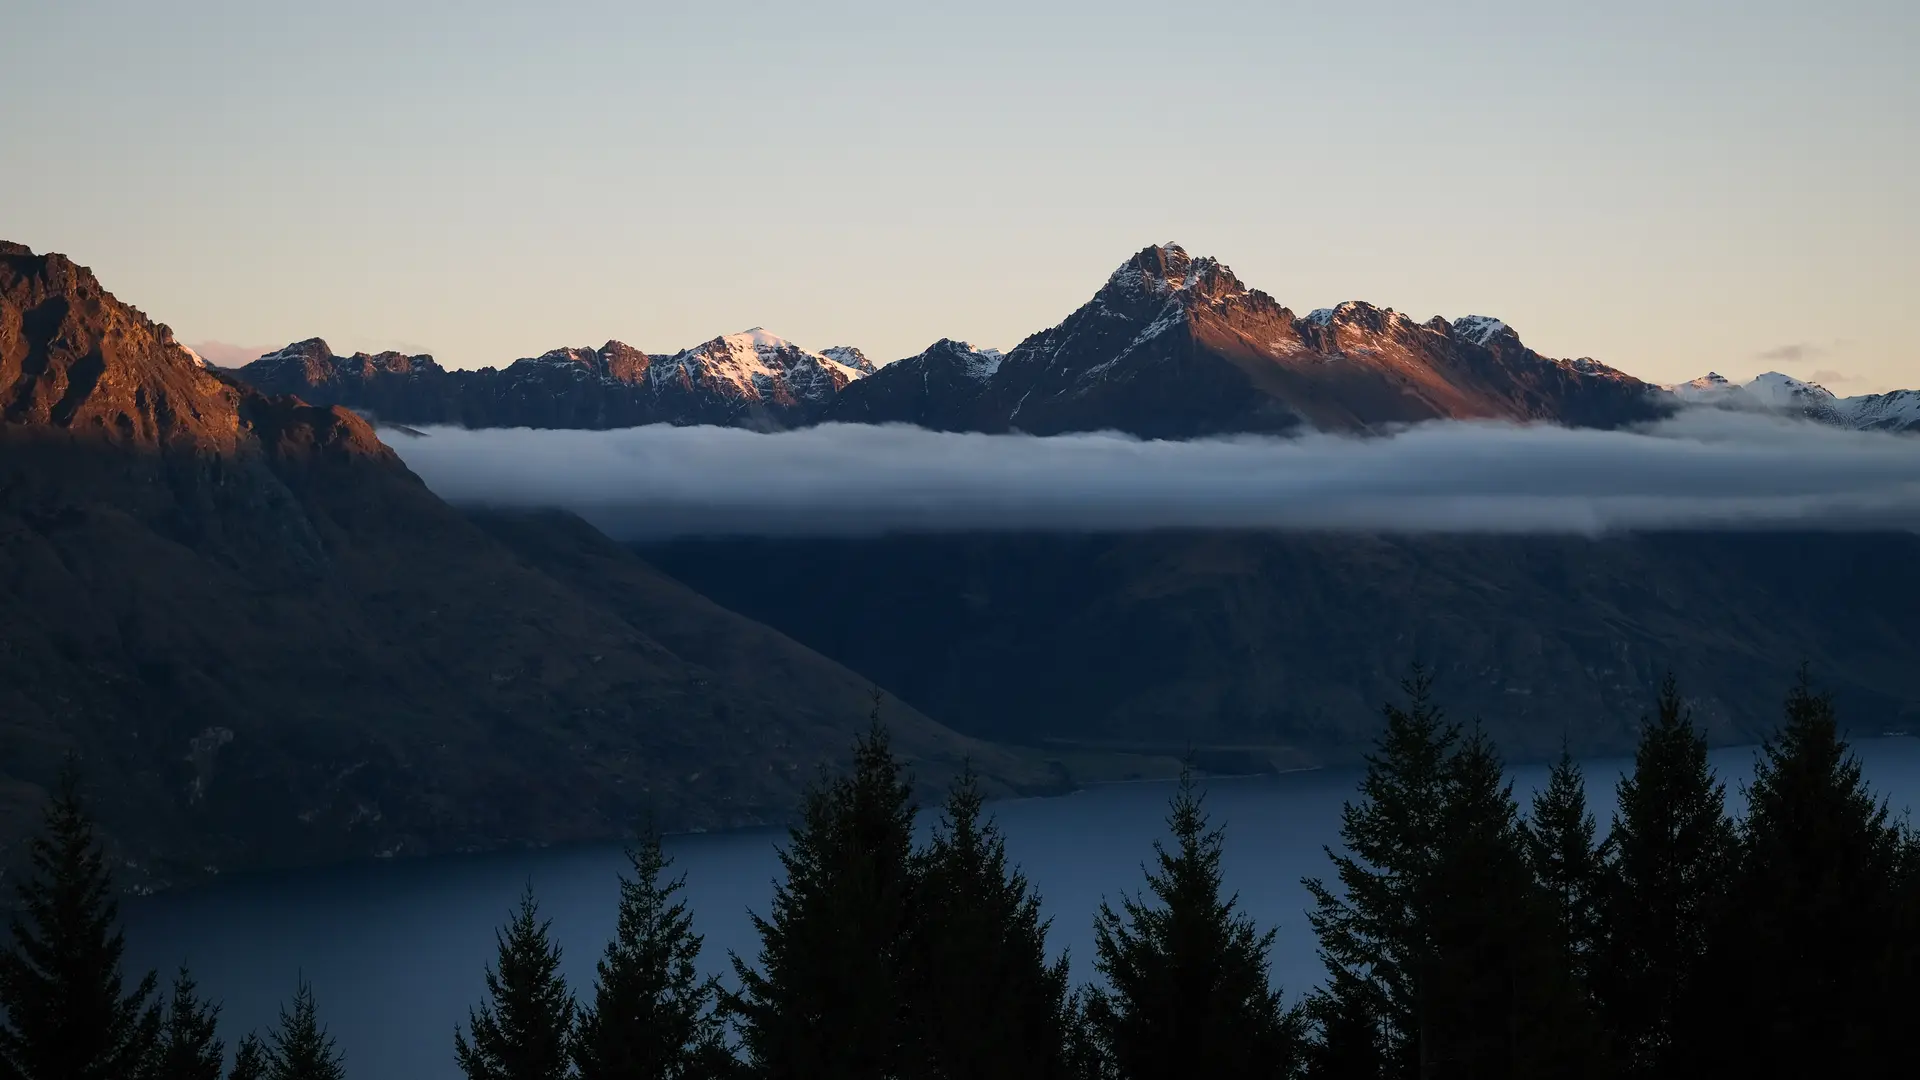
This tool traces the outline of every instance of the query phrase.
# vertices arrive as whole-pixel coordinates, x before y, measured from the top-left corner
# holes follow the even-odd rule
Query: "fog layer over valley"
[[[430,428],[415,434],[387,428],[387,440],[435,492],[451,502],[505,508],[560,508],[578,513],[619,539],[657,539],[679,535],[861,535],[895,531],[1122,531],[1176,528],[1223,528],[1598,535],[1627,529],[1912,529],[1920,520],[1920,442],[1910,437],[1843,430],[1784,417],[1701,408],[1628,430],[1600,430],[1485,422],[1432,422],[1375,437],[1311,434],[1295,438],[1243,436],[1187,441],[1148,441],[1109,432],[1042,437],[935,432],[899,425],[829,425],[769,435],[736,428],[653,426],[608,431]]]

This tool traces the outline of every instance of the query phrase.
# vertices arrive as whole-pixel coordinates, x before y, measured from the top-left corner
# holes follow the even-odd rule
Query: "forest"
[[[1735,814],[1679,688],[1669,676],[1645,718],[1610,821],[1595,821],[1579,766],[1564,752],[1527,806],[1517,801],[1498,750],[1477,725],[1451,721],[1435,699],[1430,674],[1415,668],[1384,721],[1304,917],[1316,933],[1326,975],[1315,988],[1275,987],[1268,968],[1274,933],[1248,917],[1223,882],[1224,830],[1210,822],[1202,784],[1187,775],[1173,797],[1154,860],[1095,912],[1095,979],[1078,986],[1048,944],[1049,923],[969,775],[952,786],[923,841],[911,784],[876,707],[847,770],[814,784],[780,854],[784,874],[766,911],[754,914],[758,954],[730,956],[731,980],[700,975],[701,936],[657,833],[638,829],[619,888],[617,925],[586,987],[570,987],[531,888],[497,933],[497,955],[483,958],[486,994],[447,1043],[450,1057],[470,1080],[1037,1078],[1069,1080],[1642,1077],[1773,1074],[1872,1077],[1920,1073],[1911,1029],[1920,1013],[1920,836],[1866,785],[1830,699],[1800,673]],[[125,973],[112,871],[83,799],[82,763],[70,762],[30,851],[0,965],[0,1080],[333,1080],[350,1075],[309,987],[297,981],[276,1025],[225,1044],[219,1012],[189,973]]]

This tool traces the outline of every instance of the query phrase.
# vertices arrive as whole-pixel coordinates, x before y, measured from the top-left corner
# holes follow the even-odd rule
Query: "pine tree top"
[[[14,886],[20,907],[10,920],[10,946],[0,957],[0,1076],[110,1078],[134,1074],[158,1038],[160,1018],[154,999],[158,978],[149,972],[128,991],[122,975],[123,942],[108,864],[81,795],[78,764],[70,758],[44,811],[44,831],[29,843],[29,872]]]
[[[318,1022],[312,985],[302,976],[290,1006],[282,1005],[277,1025],[269,1032],[264,1049],[268,1080],[344,1080],[343,1059],[327,1029]]]

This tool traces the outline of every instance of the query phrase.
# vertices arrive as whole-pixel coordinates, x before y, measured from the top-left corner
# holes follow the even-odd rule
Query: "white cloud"
[[[1326,435],[1153,442],[1107,433],[1048,437],[936,433],[903,426],[832,425],[772,434],[725,428],[656,426],[613,431],[428,429],[423,436],[386,435],[408,464],[437,492],[454,503],[571,509],[621,539],[696,534],[858,534],[884,531],[1079,530],[1217,528],[1597,534],[1621,529],[1920,528],[1920,439],[1841,430],[1769,416],[1698,409],[1632,432],[1476,423],[1434,423],[1371,439]]]

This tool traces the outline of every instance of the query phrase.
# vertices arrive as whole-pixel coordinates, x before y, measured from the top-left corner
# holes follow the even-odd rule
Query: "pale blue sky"
[[[660,352],[758,323],[813,348],[849,342],[890,360],[946,335],[1002,347],[1059,320],[1137,247],[1167,239],[1215,256],[1298,312],[1356,297],[1425,316],[1494,313],[1546,353],[1595,357],[1657,381],[1781,368],[1850,393],[1920,383],[1915,260],[1920,234],[1920,2],[1044,3],[909,4],[266,2],[0,0],[0,236],[71,254],[185,339],[267,347],[318,333],[340,350],[406,347],[467,367],[614,337]]]

